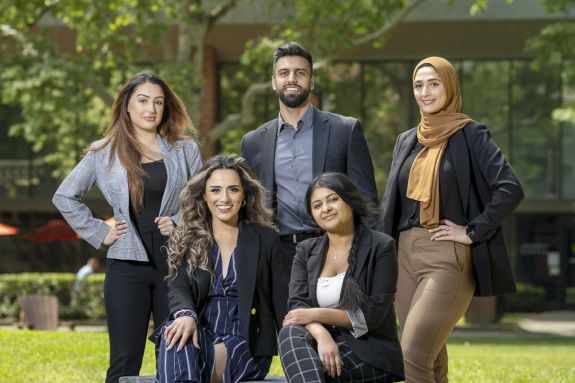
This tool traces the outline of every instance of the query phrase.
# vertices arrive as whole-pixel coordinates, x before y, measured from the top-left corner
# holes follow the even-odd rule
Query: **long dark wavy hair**
[[[314,179],[307,189],[305,198],[307,211],[312,218],[311,197],[313,192],[319,188],[326,188],[336,193],[351,209],[353,213],[354,225],[354,236],[348,258],[348,265],[347,274],[342,287],[342,293],[339,304],[341,308],[352,310],[359,308],[364,312],[369,311],[372,307],[372,303],[368,295],[353,277],[357,262],[357,255],[359,240],[367,226],[371,228],[377,220],[378,212],[375,208],[368,204],[353,182],[345,175],[341,173],[332,172],[328,172],[320,175]]]
[[[224,169],[234,170],[239,176],[244,192],[245,203],[239,210],[239,221],[254,223],[263,226],[274,228],[271,210],[265,206],[265,190],[243,158],[233,154],[222,154],[210,158],[202,167],[196,175],[191,178],[180,194],[180,222],[170,236],[166,245],[168,254],[168,280],[172,280],[177,276],[178,268],[183,262],[187,262],[187,274],[193,280],[195,270],[205,270],[213,276],[213,272],[210,268],[209,259],[214,238],[213,234],[211,213],[203,197],[206,190],[207,181],[215,170]]]
[[[144,179],[146,173],[141,166],[142,151],[136,137],[135,130],[128,112],[128,104],[136,88],[146,82],[160,86],[164,94],[164,108],[161,122],[157,128],[157,133],[171,145],[175,145],[176,141],[187,138],[197,139],[197,131],[186,111],[185,105],[164,80],[157,75],[149,72],[142,72],[131,77],[123,86],[116,98],[112,108],[112,114],[110,123],[104,134],[103,144],[89,150],[95,151],[100,150],[111,143],[109,163],[111,165],[116,155],[127,172],[131,208],[138,214],[143,207]]]

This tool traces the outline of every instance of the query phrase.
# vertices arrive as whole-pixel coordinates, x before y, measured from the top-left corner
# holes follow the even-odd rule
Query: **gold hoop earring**
[[[246,200],[244,199],[241,204],[241,206],[246,206]]]

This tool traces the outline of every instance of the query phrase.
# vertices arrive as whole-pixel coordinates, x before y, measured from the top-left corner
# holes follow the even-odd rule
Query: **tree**
[[[83,148],[103,131],[115,93],[127,77],[142,69],[152,69],[158,72],[170,83],[185,102],[194,121],[198,121],[201,101],[201,86],[204,42],[207,35],[215,23],[237,4],[237,0],[224,0],[211,2],[211,7],[205,6],[201,0],[110,0],[88,1],[64,0],[5,0],[0,5],[0,41],[2,72],[0,76],[2,103],[19,105],[22,119],[11,127],[11,134],[20,135],[33,144],[36,152],[44,152],[47,161],[56,165],[56,175],[63,175],[75,164]],[[68,46],[66,40],[54,38],[60,33],[74,39]],[[168,37],[174,33],[176,44]]]
[[[157,71],[173,85],[180,96],[186,101],[193,120],[197,125],[201,102],[201,85],[204,43],[208,33],[221,18],[238,4],[238,0],[203,1],[199,0],[102,0],[96,1],[58,0],[5,0],[0,4],[1,64],[4,69],[0,75],[2,103],[19,105],[22,119],[11,127],[11,134],[22,136],[34,144],[34,150],[44,154],[47,161],[57,166],[56,175],[62,176],[74,165],[84,147],[101,133],[105,127],[110,105],[117,89],[127,76],[147,67]],[[389,31],[425,0],[313,0],[281,0],[286,16],[270,35],[254,43],[243,59],[244,70],[256,70],[267,73],[263,78],[269,78],[269,72],[261,69],[268,67],[270,50],[278,41],[299,40],[315,53],[318,69],[363,43],[382,46]],[[259,95],[269,93],[269,82],[253,84],[243,96],[242,108],[226,117],[210,134],[203,137],[204,147],[218,141],[231,130],[241,132],[243,127],[254,127],[254,113]],[[55,39],[55,35],[63,32],[74,38],[71,42]],[[474,0],[470,4],[479,10],[486,5],[486,0]]]
[[[566,21],[559,21],[551,24],[542,29],[539,35],[529,40],[526,45],[527,50],[536,56],[532,66],[540,70],[559,69],[563,75],[563,80],[566,85],[571,87],[571,92],[575,92],[575,25],[571,19]],[[575,14],[575,0],[541,0],[548,13],[564,13],[566,16]],[[554,110],[553,115],[554,119],[560,122],[567,122],[575,124],[575,102],[571,96],[563,106]]]

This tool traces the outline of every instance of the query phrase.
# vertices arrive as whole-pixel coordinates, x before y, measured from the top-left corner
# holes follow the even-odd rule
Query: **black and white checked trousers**
[[[310,333],[302,325],[288,325],[281,329],[279,335],[279,348],[281,360],[286,378],[291,383],[327,383],[360,382],[383,383],[393,382],[393,374],[375,368],[361,361],[345,341],[339,329],[335,328],[328,328],[339,349],[342,362],[342,371],[339,377],[333,378],[324,373],[323,366],[316,349],[317,345]]]

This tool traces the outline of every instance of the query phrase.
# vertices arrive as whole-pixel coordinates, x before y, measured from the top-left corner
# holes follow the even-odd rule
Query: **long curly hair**
[[[239,210],[239,222],[248,222],[274,228],[271,210],[265,206],[265,190],[243,158],[233,154],[222,154],[210,158],[202,167],[197,174],[190,179],[180,194],[180,221],[178,225],[173,231],[167,242],[168,280],[172,280],[177,276],[179,267],[183,261],[187,263],[187,273],[190,279],[193,279],[195,270],[205,270],[213,276],[209,261],[212,245],[214,241],[211,213],[203,197],[206,190],[207,181],[215,170],[224,169],[234,170],[239,176],[245,195],[245,202]]]
[[[353,182],[345,175],[341,173],[331,172],[327,172],[316,177],[308,187],[305,198],[307,211],[313,218],[311,204],[311,196],[314,191],[319,188],[326,188],[336,193],[353,210],[354,226],[354,236],[348,256],[348,263],[347,276],[342,287],[342,293],[339,304],[341,308],[353,310],[359,308],[363,311],[366,312],[372,309],[372,304],[368,295],[353,277],[354,272],[357,264],[357,253],[359,246],[359,240],[366,228],[371,226],[377,221],[378,211],[371,205],[367,203]]]
[[[144,179],[146,173],[141,166],[142,150],[137,140],[135,130],[128,112],[129,101],[137,87],[145,83],[150,83],[160,86],[164,94],[164,109],[162,119],[157,128],[157,133],[172,146],[179,140],[189,138],[196,139],[197,131],[186,111],[185,105],[165,81],[157,75],[149,72],[142,72],[131,77],[123,86],[116,98],[112,108],[111,121],[104,134],[103,144],[89,150],[95,151],[100,150],[111,143],[109,162],[110,166],[117,155],[120,162],[126,170],[128,181],[131,207],[138,214],[143,207]]]

